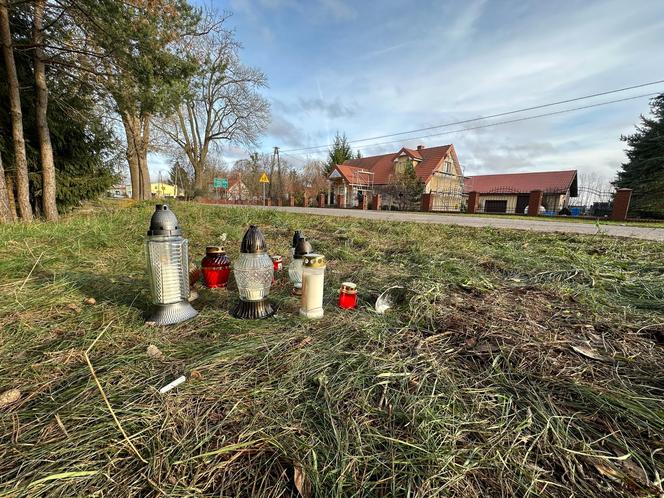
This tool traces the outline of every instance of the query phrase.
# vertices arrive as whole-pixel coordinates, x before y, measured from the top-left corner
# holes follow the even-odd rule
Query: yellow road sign
[[[261,176],[259,182],[262,183],[270,183],[270,181],[268,177],[264,171]]]

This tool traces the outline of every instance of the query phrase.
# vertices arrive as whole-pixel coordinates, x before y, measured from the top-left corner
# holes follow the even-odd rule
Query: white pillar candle
[[[319,254],[306,254],[303,259],[302,282],[302,293],[300,309],[300,314],[308,318],[320,318],[324,315],[323,306],[324,282],[324,276],[326,264],[324,256]]]

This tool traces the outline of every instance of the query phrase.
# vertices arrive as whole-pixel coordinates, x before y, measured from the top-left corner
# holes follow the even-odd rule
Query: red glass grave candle
[[[352,309],[356,308],[357,304],[357,287],[355,283],[349,282],[342,282],[339,297],[339,307],[343,309]]]
[[[283,267],[283,257],[279,255],[272,255],[271,258],[273,262],[274,268],[274,272],[277,272],[282,271]]]
[[[223,247],[215,246],[208,246],[206,249],[206,254],[201,263],[204,282],[207,288],[226,288],[230,273],[231,262],[225,252]]]
[[[279,255],[272,255],[270,256],[273,262],[273,267],[274,269],[272,282],[273,284],[276,282],[277,272],[280,272],[283,268],[283,257]]]

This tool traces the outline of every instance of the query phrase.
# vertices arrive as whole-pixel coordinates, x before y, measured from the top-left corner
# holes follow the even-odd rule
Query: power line
[[[587,109],[642,98],[661,94],[658,91],[653,93],[645,94],[609,101],[557,111],[519,118],[480,125],[473,127],[459,129],[415,137],[408,137],[407,140],[429,138],[448,134],[474,130],[519,122],[567,113],[579,110]],[[365,147],[371,147],[390,144],[401,141],[401,139],[369,144]]]
[[[458,121],[437,125],[405,131],[365,138],[350,140],[347,143],[356,143],[409,134],[468,123],[505,116],[528,111],[540,109],[587,99],[653,85],[657,84],[664,83],[664,80],[650,82],[621,88],[603,92],[596,93],[574,98],[508,111],[484,116],[465,120]],[[284,153],[329,148],[333,144],[313,146],[290,149],[283,151]],[[405,139],[424,138],[422,137],[408,137]]]
[[[661,92],[652,92],[654,93],[643,94],[635,96],[598,103],[584,106],[580,106],[568,109],[519,118],[492,123],[471,127],[431,134],[410,137],[375,143],[367,144],[364,148],[371,148],[377,146],[390,144],[407,140],[411,140],[428,138],[455,133],[474,130],[508,124],[536,119],[544,117],[553,116],[580,110],[598,107],[636,99],[658,95]]]

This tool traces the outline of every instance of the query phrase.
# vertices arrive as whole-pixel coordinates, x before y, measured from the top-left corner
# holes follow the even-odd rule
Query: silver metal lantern
[[[240,300],[230,314],[237,318],[252,319],[266,318],[273,315],[275,311],[268,299],[271,284],[273,280],[274,268],[273,262],[267,251],[267,245],[262,233],[257,226],[251,225],[244,235],[241,245],[239,258],[233,266],[233,270],[238,289]]]
[[[176,217],[166,204],[157,204],[152,217],[145,244],[153,306],[147,318],[147,322],[153,322],[157,325],[169,325],[181,322],[194,317],[199,313],[191,306],[188,300],[190,294],[188,260],[188,240],[182,237],[182,232]]]

